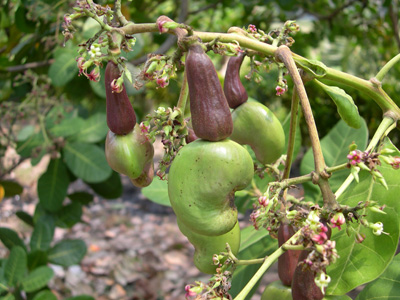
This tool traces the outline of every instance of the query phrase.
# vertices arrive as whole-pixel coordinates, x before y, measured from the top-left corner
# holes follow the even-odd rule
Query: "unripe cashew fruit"
[[[197,43],[189,46],[189,49],[185,64],[187,79],[189,90],[191,117],[193,128],[196,136],[202,139],[212,141],[220,141],[230,136],[233,128],[231,113],[216,71],[214,66],[211,60],[205,52],[201,44]]]
[[[151,182],[154,174],[153,171],[153,161],[154,149],[152,144],[147,140],[146,136],[142,134],[139,126],[135,126],[131,132],[125,135],[117,135],[110,130],[107,135],[105,145],[105,152],[107,161],[111,168],[117,172],[128,176],[135,185],[141,187],[148,186]]]
[[[234,203],[234,192],[244,188],[251,182],[254,172],[254,166],[250,154],[240,145],[233,141],[227,139],[217,142],[211,142],[199,139],[185,146],[180,150],[172,163],[168,177],[168,188],[169,198],[176,215],[187,228],[199,234],[210,236],[217,236],[229,232],[237,222],[237,209]]]
[[[189,229],[178,219],[178,225],[181,232],[187,237],[191,244],[195,247],[194,260],[194,264],[201,272],[209,274],[214,274],[218,266],[213,264],[213,255],[222,252],[226,252],[226,242],[230,245],[231,250],[234,255],[238,253],[240,245],[240,230],[238,221],[235,225],[231,230],[224,234],[216,236],[207,236],[198,234],[194,232]],[[220,263],[224,263],[221,260]]]
[[[233,132],[230,138],[235,141],[241,144],[248,144],[254,151],[257,159],[263,164],[269,164],[275,162],[280,157],[284,150],[285,142],[285,135],[282,127],[279,121],[276,117],[267,107],[260,103],[256,102],[245,102],[238,107],[232,112],[232,116],[234,127]]]
[[[240,68],[242,63],[245,56],[245,53],[242,52],[235,56],[230,57],[228,63],[224,83],[224,93],[227,100],[230,108],[235,108],[247,101],[248,95],[240,79]]]
[[[297,266],[299,256],[302,251],[296,250],[288,250],[278,258],[278,274],[280,279],[283,284],[287,286],[291,286],[292,278],[293,278],[293,274]],[[288,224],[287,222],[283,221],[280,225],[278,229],[278,243],[279,247],[281,246],[295,234],[295,232],[292,225]]]
[[[117,80],[120,76],[120,72],[118,66],[111,61],[109,61],[106,68],[105,73],[106,106],[107,118],[107,124],[110,130],[114,133],[118,135],[123,135],[127,134],[132,131],[135,126],[136,122],[136,116],[133,108],[129,100],[124,84],[122,84],[122,90],[120,93],[113,91],[112,86],[113,81]]]
[[[316,272],[308,268],[304,268],[304,264],[298,264],[293,274],[292,285],[292,296],[293,300],[320,300],[324,298],[324,296],[320,289],[315,282]],[[299,256],[299,263],[305,260],[308,256],[310,252],[309,250],[302,250]],[[330,227],[326,225],[326,221],[320,221],[328,228],[327,235],[329,240],[332,232]]]

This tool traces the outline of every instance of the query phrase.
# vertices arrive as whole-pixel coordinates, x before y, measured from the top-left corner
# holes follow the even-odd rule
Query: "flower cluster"
[[[149,59],[146,63],[142,71],[139,76],[142,80],[146,80],[153,81],[157,84],[157,87],[162,88],[168,86],[171,77],[175,76],[176,72],[176,67],[172,61],[172,60],[165,56],[161,55],[155,55]]]
[[[185,296],[187,300],[191,299],[200,300],[216,299],[223,300],[229,300],[233,298],[228,293],[231,287],[231,283],[232,273],[228,271],[217,270],[217,273],[211,278],[208,284],[198,281],[195,282],[195,284],[187,285],[185,287]]]
[[[178,152],[186,143],[185,139],[188,134],[187,122],[183,117],[182,113],[179,108],[170,109],[172,108],[165,109],[164,107],[160,107],[155,111],[155,115],[146,115],[147,120],[141,123],[140,126],[141,131],[146,135],[147,139],[154,143],[156,136],[160,136],[164,151],[164,155],[159,164],[159,169],[156,173],[161,179],[165,179],[167,169],[170,165]]]

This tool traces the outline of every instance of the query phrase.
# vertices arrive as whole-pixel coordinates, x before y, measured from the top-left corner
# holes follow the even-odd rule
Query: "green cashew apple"
[[[110,130],[107,135],[105,145],[105,152],[107,161],[111,168],[116,171],[129,177],[135,186],[143,187],[149,185],[151,182],[154,174],[153,169],[153,161],[154,149],[152,143],[147,140],[146,136],[141,133],[140,127],[137,124],[132,131],[125,135],[117,135]]]
[[[267,107],[260,103],[256,102],[245,102],[238,107],[232,112],[232,116],[234,127],[233,132],[230,138],[235,141],[241,144],[248,144],[254,151],[257,159],[264,164],[269,164],[275,162],[280,157],[284,150],[285,142],[285,135],[282,127],[279,121],[276,117]]]
[[[254,166],[250,154],[240,145],[233,141],[226,139],[218,142],[214,142],[198,139],[183,147],[178,153],[171,166],[168,177],[168,188],[169,198],[176,215],[187,228],[196,233],[209,236],[217,236],[229,232],[237,222],[237,209],[234,203],[234,192],[244,188],[251,182],[254,172]]]
[[[226,243],[228,243],[234,255],[238,254],[240,243],[240,231],[239,224],[237,221],[232,230],[224,234],[217,236],[211,236],[201,235],[194,232],[189,229],[178,219],[178,225],[181,232],[187,237],[191,244],[195,247],[194,260],[194,264],[201,272],[209,274],[215,274],[217,266],[213,264],[213,255],[222,252],[226,252]]]

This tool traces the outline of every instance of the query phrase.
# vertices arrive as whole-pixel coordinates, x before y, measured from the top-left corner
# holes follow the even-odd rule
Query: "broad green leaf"
[[[307,72],[312,74],[313,76],[317,78],[321,78],[325,76],[326,74],[326,68],[327,68],[322,62],[315,60],[311,60],[303,58],[301,58],[296,61],[299,66]]]
[[[63,240],[55,245],[52,249],[49,250],[48,254],[48,258],[49,262],[66,267],[77,264],[79,264],[82,259],[86,253],[86,244],[81,240]]]
[[[325,137],[321,139],[321,144],[322,150],[326,164],[330,167],[342,164],[348,161],[347,156],[349,152],[348,146],[353,142],[357,143],[358,149],[364,150],[367,144],[368,134],[368,130],[365,121],[362,121],[362,125],[360,129],[355,129],[350,127],[341,119]],[[345,169],[333,173],[329,181],[331,187],[334,192],[337,190],[350,173],[349,169]],[[307,174],[314,170],[314,163],[312,149],[310,148],[303,157],[300,168],[301,174]],[[311,197],[317,202],[322,200],[321,194],[319,188],[311,183],[306,183],[302,185],[305,187],[306,196]]]
[[[113,170],[111,176],[104,181],[103,182],[95,183],[88,183],[88,184],[93,190],[95,192],[102,197],[106,199],[115,199],[121,196],[122,194],[123,189],[120,174],[114,171]]]
[[[13,294],[9,293],[8,294],[2,297],[0,297],[0,300],[15,300],[15,298]]]
[[[53,238],[55,227],[54,221],[52,216],[45,215],[40,217],[36,223],[31,237],[30,244],[31,251],[36,250],[41,250],[45,251],[49,249]]]
[[[6,280],[8,286],[13,286],[20,282],[20,281],[24,276],[27,269],[27,256],[25,251],[22,247],[18,246],[14,246],[11,250],[7,261],[4,268],[4,276]]]
[[[78,295],[80,296],[69,297],[64,300],[95,300],[92,296],[86,295]]]
[[[388,267],[382,275],[376,280],[366,285],[359,295],[357,296],[356,300],[362,300],[385,299],[400,299],[400,253],[392,261]]]
[[[102,141],[106,136],[108,129],[106,121],[106,115],[103,113],[98,113],[85,120],[80,132],[73,137],[75,140],[90,143],[96,143]]]
[[[20,31],[26,33],[31,33],[35,32],[35,30],[37,23],[34,21],[27,18],[28,11],[25,7],[21,5],[17,10],[15,13],[15,24]]]
[[[16,214],[17,217],[28,225],[32,226],[33,228],[34,224],[33,217],[27,213],[23,211],[19,210],[21,211],[17,211]]]
[[[261,258],[271,254],[278,248],[277,241],[271,238],[266,229],[255,230],[252,225],[241,230],[241,243],[238,258],[242,260]],[[257,271],[261,265],[250,265],[246,266],[238,266],[234,273],[230,293],[234,298],[239,293]],[[251,299],[251,297],[257,288],[258,284],[255,285],[255,286],[246,298],[247,299]]]
[[[17,141],[23,141],[27,139],[35,133],[35,127],[32,125],[27,125],[20,130],[17,135]]]
[[[60,123],[53,126],[53,127],[49,128],[49,132],[53,135],[59,137],[67,137],[78,133],[82,131],[84,127],[85,123],[85,122],[82,118],[76,117],[72,117],[74,118],[67,118],[63,119]]]
[[[148,187],[142,188],[142,194],[147,197],[147,198],[153,202],[166,206],[171,206],[168,195],[168,184],[166,180],[160,180],[159,178],[155,178],[151,184]]]
[[[27,249],[26,248],[23,242],[19,237],[17,233],[13,230],[5,227],[0,227],[0,239],[3,244],[10,250],[15,246],[19,246],[23,248],[23,249]]]
[[[362,226],[358,224],[354,227],[355,231],[365,235],[365,240],[361,243],[357,243],[354,234],[349,237],[344,230],[334,232],[331,239],[336,241],[336,248],[340,256],[334,264],[327,268],[327,272],[331,277],[331,282],[327,289],[327,294],[341,295],[346,293],[358,286],[373,280],[380,276],[392,259],[396,251],[399,238],[399,223],[397,214],[392,208],[385,208],[386,215],[376,213],[360,211],[360,214],[368,213],[367,219],[369,223],[382,222],[384,225],[384,229],[389,235],[383,234],[379,236],[374,235],[371,229]],[[371,199],[364,199],[358,195],[352,196],[348,194],[348,198],[340,204],[355,206],[358,201]]]
[[[46,128],[50,128],[56,125],[60,122],[61,119],[67,118],[71,118],[76,114],[76,110],[67,110],[65,106],[66,105],[57,105],[52,108],[46,115],[45,120],[45,124]]]
[[[48,73],[53,85],[57,87],[62,86],[68,83],[78,72],[77,63],[74,54],[67,51],[62,54],[56,57],[54,63],[50,67]]]
[[[84,143],[78,142],[72,143],[67,143],[63,150],[65,161],[68,167],[74,175],[78,177],[87,182],[94,183],[102,182],[108,178],[111,174],[112,170],[109,166],[106,160],[104,150],[93,144]]]
[[[332,238],[337,241],[337,249],[340,256],[337,262],[327,269],[332,278],[332,281],[328,288],[328,294],[343,294],[357,286],[376,279],[385,269],[391,260],[396,251],[399,238],[399,221],[400,203],[397,198],[400,193],[400,172],[383,162],[378,168],[386,180],[389,190],[375,182],[369,172],[361,171],[359,175],[360,183],[353,182],[342,196],[338,199],[341,204],[354,206],[360,201],[376,201],[380,206],[386,205],[384,210],[385,214],[372,213],[370,210],[358,212],[361,214],[367,214],[367,220],[374,223],[379,221],[383,223],[385,232],[389,233],[389,235],[376,236],[367,228],[356,226],[355,230],[365,234],[367,236],[361,245],[356,243],[354,237],[347,237],[344,230],[334,233]]]
[[[38,147],[42,147],[44,144],[44,138],[42,132],[38,132],[38,133],[32,135],[28,138],[26,140],[17,142],[17,146],[16,150],[18,154],[22,157],[27,158],[31,157],[32,151],[34,149]]]
[[[66,196],[69,183],[69,178],[66,166],[60,158],[51,160],[45,173],[39,178],[37,187],[40,204],[46,209],[52,212],[58,211],[62,206],[62,204]]]
[[[37,293],[33,299],[34,300],[57,300],[57,298],[52,292],[48,290],[43,290],[45,291],[40,291],[38,294]]]
[[[334,102],[337,107],[337,110],[342,120],[344,120],[349,126],[357,129],[361,127],[361,118],[359,114],[358,109],[353,100],[351,96],[347,94],[344,90],[335,86],[329,86],[324,84],[317,80],[313,81],[318,84],[330,97]]]
[[[4,189],[4,197],[12,197],[16,195],[20,195],[23,191],[23,187],[19,184],[17,182],[11,181],[0,181],[0,185],[2,185]]]
[[[83,192],[77,192],[70,194],[67,196],[71,201],[80,203],[84,205],[86,205],[92,202],[94,197],[93,196],[93,195],[87,192]]]
[[[42,266],[34,270],[26,277],[21,281],[23,288],[26,292],[33,292],[42,288],[46,286],[49,281],[51,280],[54,275],[53,271],[50,267],[46,266]]]
[[[72,203],[65,206],[57,213],[56,220],[56,224],[58,227],[65,228],[70,228],[76,224],[76,223],[80,222],[82,214],[82,204],[81,204],[77,202]]]
[[[28,253],[28,269],[31,271],[39,267],[39,266],[46,265],[47,263],[47,252],[40,250],[34,250]]]

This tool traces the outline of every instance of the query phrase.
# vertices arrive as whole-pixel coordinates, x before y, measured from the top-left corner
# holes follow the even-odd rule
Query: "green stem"
[[[310,172],[309,174],[303,175],[302,176],[285,179],[280,182],[279,181],[279,186],[283,189],[284,189],[292,185],[300,184],[311,181],[312,179],[312,175]]]
[[[331,173],[345,169],[346,169],[348,164],[346,163],[343,164],[331,167],[327,167],[326,170],[326,172]]]
[[[326,74],[324,78],[325,79],[329,80],[349,86],[363,92],[370,97],[382,108],[383,112],[391,111],[395,116],[396,119],[400,119],[400,109],[390,97],[385,92],[380,85],[334,69],[327,67],[325,68]],[[231,33],[215,33],[194,31],[194,35],[198,36],[203,42],[208,42],[217,39],[221,42],[226,43],[237,41],[240,45],[242,47],[254,50],[273,57],[278,48],[272,45],[264,43],[234,31]],[[127,34],[131,34],[149,32],[158,32],[158,27],[155,23],[139,24],[129,23],[123,27],[118,28]],[[306,59],[296,54],[292,54],[294,61],[298,62]]]
[[[284,250],[288,251],[289,250],[303,250],[305,249],[303,245],[285,245],[285,244],[282,246]]]
[[[253,288],[256,284],[261,278],[268,269],[279,257],[280,256],[285,253],[285,250],[283,249],[283,245],[292,243],[296,240],[300,233],[300,231],[298,231],[288,240],[280,247],[273,253],[265,259],[263,263],[258,270],[241,291],[234,299],[235,300],[241,300],[245,299],[248,294]]]
[[[179,98],[177,105],[177,109],[178,107],[181,111],[183,117],[184,115],[184,114],[188,97],[189,93],[188,84],[187,82],[186,69],[185,69],[183,77],[182,85]]]
[[[382,68],[377,74],[375,77],[378,81],[382,81],[384,77],[387,73],[394,65],[400,61],[400,54],[399,54],[394,57],[388,62]]]
[[[286,179],[289,178],[292,163],[293,159],[295,141],[296,133],[296,127],[298,118],[298,114],[299,98],[298,100],[296,89],[293,89],[292,98],[291,111],[291,115],[290,126],[288,144],[287,153],[287,157],[286,159],[284,172],[282,178],[282,179]]]
[[[395,124],[395,120],[390,117],[386,116],[385,116],[379,126],[369,144],[366,150],[367,152],[373,151],[378,144],[384,136],[385,136],[389,133],[388,130],[390,128]],[[354,179],[353,175],[351,174],[350,174],[343,183],[340,187],[335,193],[336,200],[337,199],[345,192],[345,191],[350,185]]]
[[[259,259],[243,260],[239,260],[235,261],[235,265],[245,265],[260,264],[264,262],[266,258],[259,258]]]
[[[115,7],[115,12],[118,19],[121,25],[124,26],[128,24],[129,23],[123,15],[121,11],[121,2],[120,0],[116,0],[114,5]]]
[[[386,116],[384,116],[384,117],[378,128],[375,133],[368,146],[366,150],[367,151],[371,151],[376,147],[383,137],[387,135],[388,134],[387,130],[395,123],[395,119],[394,121],[393,118]]]

